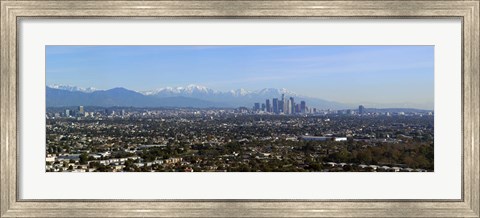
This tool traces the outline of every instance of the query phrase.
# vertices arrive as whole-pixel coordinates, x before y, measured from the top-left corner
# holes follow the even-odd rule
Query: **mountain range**
[[[233,90],[224,92],[197,85],[189,85],[185,87],[169,87],[146,91],[134,91],[119,87],[107,90],[98,90],[94,88],[81,88],[73,86],[63,85],[50,85],[46,87],[46,99],[47,107],[74,106],[80,105],[89,106],[100,106],[104,107],[117,106],[152,107],[198,107],[202,108],[211,107],[252,107],[255,102],[265,103],[266,99],[281,98],[282,93],[287,98],[294,97],[295,102],[306,101],[307,105],[321,109],[344,109],[349,107],[341,103],[303,96],[297,94],[286,89],[266,88],[253,91],[242,89]]]
[[[70,91],[78,91],[88,93],[89,93],[99,90],[97,89],[92,87],[84,88],[79,87],[75,86],[68,85],[54,84],[53,85],[49,85],[48,87],[56,89],[58,89]]]

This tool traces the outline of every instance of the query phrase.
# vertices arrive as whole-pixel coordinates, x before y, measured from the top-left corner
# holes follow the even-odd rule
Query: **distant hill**
[[[141,93],[149,96],[162,97],[177,97],[179,96],[196,98],[212,102],[218,102],[223,104],[228,107],[240,107],[238,106],[252,107],[255,102],[261,103],[265,103],[266,99],[269,99],[271,103],[273,98],[280,98],[284,93],[286,98],[293,97],[296,103],[300,103],[300,101],[306,101],[307,105],[313,107],[320,109],[342,109],[348,107],[344,104],[332,101],[329,101],[317,98],[313,98],[299,95],[286,89],[268,88],[252,91],[241,88],[224,92],[211,89],[203,86],[193,85],[189,85],[185,87],[168,87],[155,90],[145,91]]]
[[[218,91],[201,86],[191,85],[184,87],[177,87],[173,88],[169,87],[150,91],[137,92],[123,88],[117,88],[106,90],[97,90],[93,88],[84,89],[66,85],[57,85],[53,86],[47,86],[47,106],[52,107],[81,105],[88,106],[124,106],[147,107],[161,107],[165,106],[172,107],[252,107],[255,102],[264,103],[268,99],[272,102],[273,97],[280,99],[282,94],[287,98],[294,97],[295,102],[306,101],[307,106],[323,109],[342,109],[347,107],[346,105],[336,102],[302,96],[288,90],[284,89],[267,88],[254,91],[248,91],[244,89],[233,90],[226,92]]]
[[[193,98],[183,97],[170,97],[160,98],[152,96],[147,96],[140,93],[122,88],[116,88],[108,90],[95,91],[91,92],[71,91],[46,87],[46,101],[47,107],[75,106],[79,105],[88,106],[98,106],[105,107],[120,106],[127,107],[131,106],[136,107],[198,107],[202,108],[207,107],[218,107],[222,105],[216,103]]]
[[[228,91],[220,91],[197,85],[189,85],[185,87],[171,87],[161,88],[154,90],[140,92],[121,88],[115,88],[107,90],[98,90],[94,88],[79,88],[74,86],[64,85],[46,86],[47,106],[50,107],[75,106],[81,105],[88,106],[113,107],[111,106],[134,107],[196,107],[203,108],[212,107],[223,108],[252,107],[254,103],[265,103],[266,99],[269,99],[271,104],[273,98],[281,99],[282,93],[287,98],[294,97],[295,103],[306,102],[307,107],[313,107],[319,109],[331,109],[335,110],[344,109],[355,109],[359,107],[355,105],[349,105],[331,101],[299,95],[286,89],[268,88],[252,91],[244,89],[239,89]],[[398,108],[394,105],[391,107],[385,105],[365,104],[371,107],[366,110],[372,112],[395,112],[428,111],[408,108]],[[374,109],[376,108],[389,108],[387,109]]]

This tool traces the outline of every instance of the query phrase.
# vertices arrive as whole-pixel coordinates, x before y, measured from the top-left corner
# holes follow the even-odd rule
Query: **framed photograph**
[[[313,217],[351,216],[358,217],[479,217],[479,105],[480,101],[479,44],[479,1],[91,1],[1,1],[1,44],[0,135],[1,217]]]
[[[103,46],[48,45],[46,49],[46,172],[325,172],[434,172],[434,47],[421,45],[372,46],[305,46],[233,45],[185,46]]]

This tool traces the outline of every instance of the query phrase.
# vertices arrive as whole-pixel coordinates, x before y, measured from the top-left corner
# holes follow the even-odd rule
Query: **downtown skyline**
[[[83,87],[92,87],[103,90],[119,87],[137,91],[147,91],[167,87],[185,86],[195,84],[222,92],[226,92],[242,88],[251,91],[267,88],[284,88],[299,95],[356,105],[360,104],[371,105],[407,105],[422,109],[433,109],[434,75],[433,46],[46,46],[46,59],[47,85],[62,84]]]

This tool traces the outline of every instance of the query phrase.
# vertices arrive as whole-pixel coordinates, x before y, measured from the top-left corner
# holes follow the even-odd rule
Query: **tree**
[[[88,160],[88,155],[87,153],[83,153],[79,156],[80,160],[80,164],[86,164]]]

